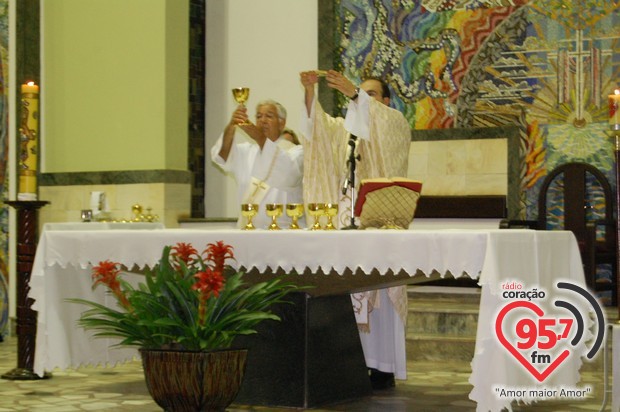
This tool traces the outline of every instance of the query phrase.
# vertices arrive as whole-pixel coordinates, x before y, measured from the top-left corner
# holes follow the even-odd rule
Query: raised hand
[[[319,77],[315,71],[305,71],[300,73],[300,80],[303,87],[307,89],[313,87],[317,82],[318,84],[318,79]]]
[[[305,97],[304,99],[307,110],[307,114],[310,115],[311,111],[311,105],[314,98],[314,86],[318,81],[319,75],[314,71],[305,71],[300,73],[300,79],[301,83],[304,88]]]
[[[249,118],[247,112],[247,107],[246,107],[242,104],[238,106],[232,114],[230,122],[230,125],[245,125],[249,124]]]
[[[356,93],[356,86],[347,78],[341,73],[337,71],[333,70],[329,70],[326,75],[326,78],[328,86],[339,91],[348,97],[353,97]]]

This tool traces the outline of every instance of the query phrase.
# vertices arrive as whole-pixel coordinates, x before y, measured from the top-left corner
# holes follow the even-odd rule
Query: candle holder
[[[620,283],[618,280],[618,271],[620,271],[620,246],[619,242],[620,238],[620,157],[620,89],[616,88],[608,97],[609,113],[609,123],[610,135],[614,138],[614,142],[616,185],[616,243],[616,300],[620,295]],[[620,305],[617,301],[618,307],[618,313],[620,318]],[[615,323],[620,324],[620,319]]]
[[[2,379],[13,380],[35,380],[48,378],[52,375],[46,371],[42,378],[33,372],[36,341],[37,321],[37,312],[31,309],[33,301],[28,296],[30,278],[34,261],[38,236],[38,210],[50,202],[44,201],[9,201],[5,202],[17,210],[17,297],[16,301],[17,305],[17,367],[2,375]]]
[[[609,119],[609,126],[612,131],[620,131],[620,89],[615,89],[613,94],[608,95]]]
[[[612,113],[612,97],[610,94],[610,125],[609,123],[610,134],[614,140],[614,150],[616,186],[616,194],[615,198],[616,206],[616,284],[616,295],[620,300],[620,282],[618,282],[618,272],[620,268],[620,199],[620,123],[611,120],[617,115],[618,103],[617,105],[618,100],[614,100],[614,109],[617,110]],[[619,318],[616,322],[616,324],[620,324],[620,304],[618,304],[618,312]],[[619,95],[614,95],[614,97],[618,96],[620,100]]]

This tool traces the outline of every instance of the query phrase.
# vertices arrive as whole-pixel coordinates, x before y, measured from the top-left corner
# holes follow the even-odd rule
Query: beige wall
[[[187,166],[188,26],[188,0],[41,0],[42,71],[41,92],[41,145],[42,149],[41,170],[45,173],[93,171],[161,169],[187,170]]]
[[[47,174],[119,171],[164,170],[187,171],[189,0],[41,0],[41,73],[41,172]],[[87,208],[91,190],[103,190],[107,192],[113,219],[125,218],[133,203],[151,207],[169,227],[176,227],[178,218],[190,215],[190,184],[150,183],[133,184],[119,181],[117,185],[79,185],[69,181],[70,186],[40,186],[40,199],[52,202],[42,210],[40,221],[75,221],[79,219],[81,209]]]
[[[410,150],[409,165],[409,177],[423,182],[423,195],[441,195],[446,196],[469,195],[507,195],[507,139],[473,139],[467,140],[412,142]]]
[[[178,227],[178,218],[188,218],[187,201],[190,195],[189,185],[183,184],[170,184],[156,183],[150,184],[96,185],[81,185],[41,187],[39,196],[51,203],[40,209],[40,225],[51,222],[73,222],[80,221],[81,215],[81,210],[90,208],[90,191],[104,191],[108,200],[111,215],[117,220],[133,218],[132,209],[133,204],[140,204],[143,208],[143,213],[147,214],[147,208],[151,208],[151,215],[158,215],[158,221],[163,223],[168,228]]]

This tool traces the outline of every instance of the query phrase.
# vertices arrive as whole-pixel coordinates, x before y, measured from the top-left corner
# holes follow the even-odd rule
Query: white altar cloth
[[[496,312],[498,302],[492,291],[505,279],[536,281],[545,286],[559,277],[583,285],[584,277],[576,242],[572,232],[519,230],[359,231],[263,231],[166,229],[143,231],[134,230],[92,231],[47,230],[41,234],[31,276],[29,297],[34,299],[33,310],[38,311],[34,372],[40,375],[55,368],[65,369],[88,364],[112,365],[130,359],[137,354],[136,350],[110,348],[111,340],[93,338],[76,325],[81,309],[79,305],[66,302],[67,298],[83,298],[111,304],[102,287],[92,291],[90,269],[93,264],[109,259],[127,266],[152,266],[160,259],[162,247],[180,242],[192,243],[200,251],[207,243],[221,240],[233,246],[237,265],[262,270],[266,268],[303,271],[306,267],[313,271],[334,269],[339,275],[346,269],[360,268],[367,273],[376,268],[381,274],[402,269],[413,276],[419,270],[427,274],[435,270],[442,274],[449,272],[456,276],[466,273],[473,277],[480,277],[483,289],[477,340],[476,355],[472,363],[472,398],[478,402],[480,410],[499,410],[490,389],[497,380],[516,376],[514,361],[504,354],[494,354],[493,362],[488,351],[496,349],[486,343],[494,340],[489,318]],[[567,384],[577,384],[580,361],[563,364],[574,373],[566,374]],[[507,377],[497,376],[499,372],[510,370]],[[138,275],[128,275],[128,280],[136,280]]]

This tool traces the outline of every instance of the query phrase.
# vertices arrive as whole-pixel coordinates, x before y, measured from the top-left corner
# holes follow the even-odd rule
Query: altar
[[[181,242],[192,243],[198,250],[208,243],[221,240],[235,248],[236,265],[258,273],[295,273],[297,283],[316,285],[308,293],[308,300],[336,300],[352,291],[381,288],[397,284],[418,283],[449,274],[456,277],[466,274],[479,280],[482,287],[481,305],[476,347],[470,381],[475,388],[470,396],[482,410],[501,410],[511,399],[497,400],[491,390],[494,385],[521,381],[528,376],[521,372],[511,357],[497,349],[497,340],[491,319],[501,303],[499,286],[504,281],[515,280],[551,291],[560,278],[584,286],[584,275],[574,234],[564,231],[502,230],[332,231],[276,231],[200,230],[167,229],[163,230],[115,230],[105,231],[75,230],[46,230],[41,235],[31,276],[29,297],[34,300],[33,308],[38,314],[34,372],[40,375],[56,368],[65,369],[90,364],[110,366],[137,357],[137,350],[112,348],[113,340],[93,339],[91,334],[75,326],[80,314],[80,306],[65,302],[69,298],[82,298],[110,304],[112,300],[101,288],[92,291],[90,271],[92,265],[107,259],[119,262],[128,268],[150,266],[158,262],[163,246]],[[550,381],[554,385],[576,385],[579,380],[580,357],[564,362]],[[350,318],[355,332],[352,309],[341,300],[335,305],[341,308],[342,316]],[[316,347],[314,356],[329,348],[331,342],[323,342],[320,336],[314,336]],[[137,281],[140,275],[128,273],[128,280]],[[509,376],[503,376],[506,369],[512,370]],[[370,388],[361,388],[361,396]],[[313,407],[311,402],[300,407]],[[302,369],[307,365],[293,365]]]

